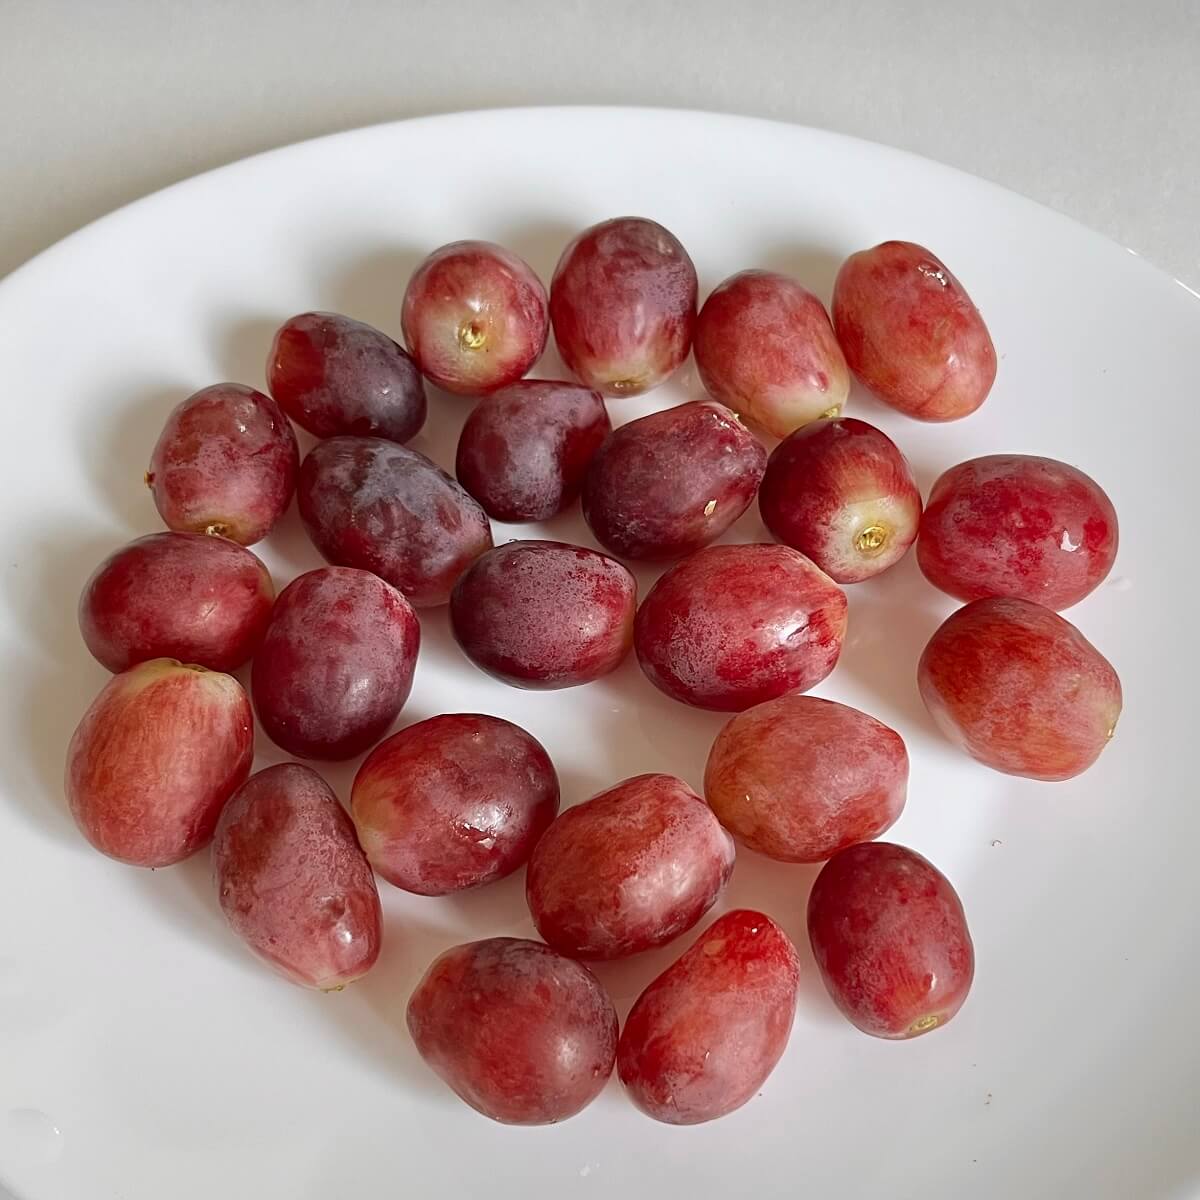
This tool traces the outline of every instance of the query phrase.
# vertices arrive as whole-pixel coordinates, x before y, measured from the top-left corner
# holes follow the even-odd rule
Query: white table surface
[[[816,125],[903,147],[999,182],[1073,216],[1142,254],[1193,287],[1200,287],[1200,0],[565,0],[155,0],[0,0],[0,276],[82,224],[159,187],[251,153],[315,135],[400,117],[475,107],[553,103],[623,103],[718,109]]]

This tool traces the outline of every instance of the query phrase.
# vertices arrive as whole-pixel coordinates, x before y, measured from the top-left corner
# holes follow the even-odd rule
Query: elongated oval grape
[[[650,774],[631,778],[562,813],[537,843],[527,874],[527,898],[537,929],[547,943],[566,954],[585,959],[614,959],[662,945],[695,925],[716,900],[733,870],[734,843],[701,799],[680,780],[668,775]]]
[[[508,542],[482,555],[460,579],[451,598],[451,620],[455,638],[467,656],[483,670],[515,686],[527,688],[561,688],[590,682],[614,670],[630,650],[636,606],[636,581],[623,565],[596,551],[560,542],[532,540]]]
[[[155,868],[181,862],[208,844],[223,806],[249,774],[253,756],[253,722],[248,697],[234,677],[165,658],[141,663],[112,678],[85,713],[67,750],[66,793],[72,814],[83,835],[102,853],[131,865]]]
[[[983,318],[958,280],[936,256],[920,245],[893,240],[849,256],[835,280],[832,309],[833,324],[850,370],[879,398],[907,415],[931,422],[959,419],[976,410],[988,396],[996,374],[997,356]]]
[[[550,288],[550,314],[558,349],[564,362],[581,381],[609,396],[635,395],[657,386],[681,365],[689,351],[695,319],[698,286],[694,265],[678,239],[658,223],[638,217],[619,217],[593,226],[579,234],[562,252]]]
[[[840,588],[804,556],[785,546],[753,544],[712,546],[696,552],[663,574],[642,603],[635,623],[635,647],[642,670],[668,696],[694,706],[725,711],[740,711],[785,693],[812,687],[832,671],[840,654],[846,623],[847,602]]]
[[[294,983],[323,991],[338,990],[368,972],[379,956],[382,937],[382,912],[373,874],[355,835],[354,827],[329,785],[312,769],[294,762],[261,770],[241,786],[220,815],[213,843],[214,878],[220,906],[231,927],[253,952]]]
[[[582,500],[584,517],[599,542],[615,554],[632,559],[671,559],[690,553],[717,538],[746,510],[754,498],[766,464],[766,450],[725,406],[708,401],[689,403],[631,421],[613,432],[596,453],[586,476]]]
[[[299,513],[317,549],[331,563],[371,571],[401,591],[415,607],[429,607],[446,603],[456,580],[471,562],[493,544],[487,515],[456,481],[420,453],[380,438],[335,437],[316,445],[301,466],[298,488]]]
[[[267,360],[268,383],[272,396],[291,419],[319,439],[342,435],[376,436],[403,443],[413,437],[425,423],[426,396],[420,371],[404,349],[385,334],[367,324],[335,313],[310,312],[291,317],[276,333]]]
[[[478,714],[445,714],[412,725],[387,738],[365,759],[354,780],[351,805],[361,842],[373,866],[391,884],[422,895],[441,895],[486,884],[510,874],[526,861],[537,841],[558,812],[559,788],[556,773],[543,747],[528,732],[500,718]]]
[[[857,709],[813,696],[786,695],[753,707],[730,720],[715,740],[706,765],[705,797],[724,826],[749,848],[786,862],[820,862],[845,846],[877,837],[897,820],[906,801],[908,757],[903,739],[892,729]]]
[[[893,843],[871,842],[846,847],[829,860],[816,879],[808,901],[807,924],[814,957],[829,994],[846,1017],[862,1031],[881,1038],[907,1039],[945,1025],[961,1007],[972,984],[975,954],[960,900],[946,877],[918,853]]]
[[[231,671],[246,663],[262,639],[274,601],[274,587],[265,565],[250,551],[226,538],[170,531],[141,537],[113,553],[99,565],[84,588],[79,605],[79,623],[83,638],[94,657],[114,673],[151,658],[173,658],[217,671]]]
[[[974,601],[950,616],[931,637],[918,665],[918,682],[923,701],[942,732],[976,759],[1002,772],[1048,781],[1065,780],[1083,772],[1095,762],[1114,734],[1123,702],[1120,681],[1110,662],[1071,624],[1048,608],[1017,598],[988,598]]]
[[[839,415],[849,396],[850,375],[826,311],[820,300],[792,278],[772,271],[746,270],[728,278],[713,291],[703,305],[696,322],[694,353],[701,379],[711,396],[776,437],[784,437],[817,418]]]
[[[742,1106],[761,1089],[786,1048],[795,1015],[799,978],[797,951],[781,928],[762,913],[741,909],[722,916],[683,955],[652,982],[639,997],[627,1018],[618,1046],[618,1070],[622,1082],[636,1105],[653,1118],[670,1124],[691,1125],[719,1118]]]

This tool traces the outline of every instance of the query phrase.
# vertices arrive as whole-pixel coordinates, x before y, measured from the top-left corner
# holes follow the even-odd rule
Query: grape
[[[202,389],[172,411],[154,449],[146,479],[161,517],[170,529],[223,535],[245,546],[264,538],[285,512],[295,488],[298,448],[293,429],[274,400],[248,387],[227,382]]]
[[[918,540],[917,559],[924,574],[935,586],[964,601],[997,595],[1019,597],[1058,610],[1076,604],[1097,587],[1109,573],[1118,550],[1117,513],[1103,490],[1082,471],[1052,459],[1012,454],[976,458],[949,469],[934,483]]]
[[[631,421],[611,435],[597,453],[586,476],[582,501],[584,517],[598,540],[612,552],[631,559],[668,559],[688,554],[718,537],[745,511],[754,497],[766,463],[766,451],[729,410],[714,402],[692,402]]]
[[[446,603],[456,579],[476,557],[492,545],[490,525],[485,513],[457,482],[420,453],[379,438],[337,437],[314,446],[302,464],[298,486],[298,505],[302,520],[319,552],[331,563],[372,571],[404,593],[415,607],[428,607]]]
[[[494,938],[454,947],[435,960],[412,995],[407,1010],[407,1024],[420,1055],[463,1101],[487,1117],[506,1124],[537,1125],[561,1121],[578,1113],[599,1095],[612,1072],[617,1044],[617,1016],[604,989],[587,968],[537,942],[512,938]]]
[[[804,556],[785,546],[752,544],[712,546],[694,553],[663,574],[642,603],[635,624],[635,646],[640,666],[652,683],[674,699],[699,707],[725,711],[740,711],[790,691],[809,689],[829,674],[839,658],[845,630],[847,607],[845,593]]]
[[[420,640],[420,628],[414,612],[402,594],[369,572],[350,568],[325,567],[300,575],[280,594],[252,670],[252,695],[261,726],[270,738],[289,753],[308,758],[343,760],[364,752],[380,738],[401,710],[410,691]]]
[[[959,898],[948,880],[922,856],[902,846],[872,841],[841,849],[821,870],[811,890],[807,913],[808,931],[816,963],[830,995],[847,1018],[862,1031],[881,1038],[907,1039],[941,1027],[955,1015],[968,995],[974,972],[974,951]]]
[[[759,494],[759,508],[765,524],[778,540],[804,553],[839,584],[856,583],[880,573],[901,559],[917,536],[922,503],[910,466],[895,445],[881,430],[851,417],[811,423],[781,442],[770,457]]]
[[[647,774],[628,779],[559,815],[537,844],[527,870],[527,897],[536,927],[546,942],[561,952],[583,959],[616,959],[662,945],[694,926],[715,902],[731,875],[735,856],[733,843],[706,805],[682,780],[664,774]]]
[[[557,541],[512,541],[483,554],[462,576],[452,594],[450,612],[454,636],[467,656],[480,668],[512,685],[527,688],[560,688],[590,682],[614,670],[630,650],[636,605],[636,581],[621,564],[599,552]]]
[[[382,937],[382,911],[373,875],[348,817],[331,788],[314,770],[294,762],[271,767],[252,776],[229,801],[218,822],[213,845],[214,878],[222,911],[236,934],[259,956],[296,984],[325,991],[337,990],[368,972],[379,956]]]
[[[556,772],[544,748],[522,728],[496,717],[477,714],[445,714],[414,724],[389,737],[370,754],[359,770],[352,789],[352,811],[361,841],[373,866],[390,884],[421,895],[440,895],[486,884],[510,874],[527,860],[534,846],[559,809],[559,788]]]
[[[403,298],[402,329],[410,352],[427,378],[445,390],[464,395],[484,395],[521,379],[540,357],[548,336],[547,298],[544,286],[525,261],[500,246],[485,241],[459,241],[443,246],[429,255],[413,274]]]
[[[403,348],[371,325],[334,313],[310,312],[292,317],[276,332],[267,361],[267,379],[272,396],[291,419],[318,438],[346,435],[376,436],[405,443],[421,429],[426,417],[426,396],[420,371]]]
[[[956,277],[927,249],[909,242],[889,241],[850,256],[840,269],[835,284],[832,310],[833,324],[850,370],[879,398],[909,416],[931,421],[947,421],[967,416],[984,402],[994,381],[997,365],[995,350],[983,319]]]
[[[217,671],[232,671],[247,661],[261,640],[272,608],[274,588],[266,567],[252,552],[225,538],[189,533],[165,532],[142,537],[114,552],[99,565],[84,588],[79,605],[79,622],[83,640],[96,659],[114,673],[151,658],[175,658]]]
[[[820,862],[845,846],[878,837],[897,820],[905,803],[909,760],[901,735],[864,713],[839,703],[804,695],[785,695],[757,706],[731,719],[718,735],[708,758],[704,782],[706,798],[723,825],[749,848],[786,862]]]
[[[1093,764],[1112,737],[1121,711],[1121,685],[1115,670],[1072,624],[1045,607],[1017,598],[987,598],[972,602],[949,617],[936,631],[924,651],[917,670],[921,697],[942,732],[976,759],[1004,773],[1060,782],[1079,774]]]
[[[236,678],[163,658],[141,663],[112,678],[90,706],[73,735],[67,752],[66,792],[73,817],[87,840],[102,853],[130,865],[154,868],[181,862],[209,843],[222,807],[249,775],[253,754],[253,722],[249,701]]]
[[[747,269],[725,280],[706,300],[695,323],[694,354],[701,379],[710,394],[774,436],[782,437],[820,417],[838,416],[848,397],[851,376],[822,302],[792,278],[773,272]]]
[[[794,1019],[799,981],[799,963],[795,948],[782,929],[762,913],[742,909],[729,912],[714,923],[695,944],[645,989],[629,1013],[618,1046],[618,1073],[631,1098],[647,1114],[668,1124],[691,1125],[721,1117],[744,1105],[762,1087],[785,1050]]]
[[[456,473],[460,482],[492,518],[505,522],[544,521],[565,509],[578,496],[588,464],[612,427],[601,396],[596,391],[575,383],[523,379],[479,401],[463,427],[457,449]]]
[[[698,287],[695,268],[680,242],[660,224],[637,217],[621,217],[595,225],[578,235],[565,249],[555,270],[550,293],[550,313],[560,357],[580,380],[607,395],[636,395],[657,386],[681,365],[689,351],[695,318]]]

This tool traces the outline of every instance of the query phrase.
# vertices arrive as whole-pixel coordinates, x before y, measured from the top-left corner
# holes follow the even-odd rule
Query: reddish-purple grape
[[[963,601],[1003,595],[1028,600],[1056,610],[1071,606],[1092,592],[1109,573],[1118,549],[1118,522],[1114,506],[1099,485],[1080,470],[1056,460],[1029,455],[1007,454],[986,456],[963,462],[943,473],[933,485],[917,545],[917,559],[923,573],[936,586]]]
[[[811,890],[807,911],[808,931],[816,963],[830,995],[847,1018],[862,1031],[881,1038],[908,1039],[946,1025],[966,999],[974,974],[974,953],[961,902],[949,881],[925,858],[902,846],[879,841],[852,845],[836,853],[823,867]]]
[[[694,354],[700,377],[709,393],[755,425],[778,437],[784,437],[815,419],[839,415],[849,395],[850,375],[826,311],[819,299],[790,277],[769,271],[747,269],[725,280],[708,296],[696,320]]]
[[[267,361],[267,379],[272,396],[291,419],[319,439],[342,435],[376,436],[405,443],[421,429],[426,417],[426,397],[421,373],[405,350],[385,334],[362,322],[335,313],[309,312],[292,317],[276,332]]]
[[[694,926],[713,905],[733,872],[735,853],[733,842],[706,804],[679,779],[664,774],[647,774],[628,779],[559,815],[537,844],[527,870],[526,895],[537,929],[547,943],[566,954],[587,959],[615,959],[662,945]]]
[[[459,481],[493,519],[507,522],[544,521],[566,508],[578,495],[589,463],[612,427],[600,393],[577,383],[522,379],[480,400],[463,427],[457,449],[456,472]]]
[[[139,538],[110,555],[95,571],[81,594],[78,616],[82,636],[93,656],[111,671],[120,672],[139,662],[157,658],[172,658],[218,671],[231,671],[248,661],[265,632],[274,599],[274,587],[266,567],[251,551],[223,537],[170,531]]]
[[[440,895],[486,884],[510,874],[526,861],[534,846],[559,809],[559,784],[552,764],[542,745],[520,727],[496,717],[477,714],[445,714],[412,725],[387,738],[366,758],[353,783],[351,806],[362,844],[374,868],[393,885],[421,895]]]
[[[331,563],[372,571],[404,593],[416,608],[445,604],[457,579],[473,560],[492,545],[490,524],[479,504],[451,477],[420,453],[380,438],[337,437],[317,444],[303,461],[298,486],[298,506],[302,520],[319,552]]]
[[[531,540],[506,543],[481,556],[460,579],[451,597],[451,617],[455,638],[469,658],[487,672],[516,686],[528,688],[560,688],[588,682],[614,670],[631,648],[636,607],[636,581],[624,566],[600,552],[559,542]]]
[[[252,693],[256,712],[266,734],[289,753],[308,758],[340,760],[362,753],[380,738],[402,708],[410,690],[420,641],[420,627],[412,608],[402,594],[368,571],[328,566],[300,575],[280,594],[252,669]]]
[[[498,1122],[520,1125],[550,1124],[573,1116],[596,1098],[613,1072],[619,1023],[610,998],[588,968],[532,940],[495,938],[454,947],[435,960],[413,993],[407,1008],[407,1027],[422,1058],[467,1105]]]
[[[213,843],[214,879],[221,909],[232,928],[253,952],[298,985],[325,991],[337,990],[365,974],[378,959],[382,938],[382,913],[375,881],[350,819],[327,783],[312,769],[294,762],[270,767],[252,776],[229,801],[218,822]]]
[[[745,511],[754,498],[766,464],[766,450],[727,407],[711,401],[697,401],[648,415],[618,428],[599,449],[587,473],[582,498],[583,515],[598,540],[613,553],[632,559],[666,560],[688,554],[717,538]]]
[[[527,263],[501,246],[481,241],[458,241],[442,247],[430,254],[412,275],[403,299],[402,326],[408,349],[427,378],[445,390],[464,395],[485,395],[522,378],[542,354],[549,330],[545,287]]]
[[[689,556],[663,574],[642,603],[635,625],[635,648],[645,675],[667,695],[696,707],[738,712],[791,691],[806,690],[830,674],[839,657],[846,625],[847,603],[843,591],[805,556],[785,546],[758,544],[710,546]]]
[[[629,1013],[618,1046],[618,1068],[621,1080],[635,1104],[651,1117],[669,1124],[690,1125],[718,1118],[736,1110],[758,1093],[784,1052],[794,1019],[799,981],[799,962],[795,948],[783,930],[764,914],[740,908],[721,917],[694,944],[643,991]]]
[[[686,359],[691,343],[697,303],[697,279],[694,265],[678,239],[657,222],[635,217],[622,217],[603,222],[582,232],[567,246],[559,260],[550,289],[550,313],[562,361],[586,384],[610,396],[633,395],[649,390],[664,381]]]
[[[921,515],[921,498],[908,463],[894,443],[880,430],[852,417],[809,423],[781,442],[771,455],[759,494],[759,508],[765,524],[776,538],[808,556],[839,584],[858,582],[874,576],[898,562],[916,538]]]
[[[294,491],[299,453],[294,431],[274,400],[251,388],[230,382],[207,387],[180,404],[170,415],[153,451],[146,479],[161,517],[172,530],[218,534],[248,546],[264,538],[286,510]]]

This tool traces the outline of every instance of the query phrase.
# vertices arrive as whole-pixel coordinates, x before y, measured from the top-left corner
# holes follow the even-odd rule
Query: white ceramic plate
[[[563,109],[475,113],[370,128],[281,150],[203,176],[124,209],[53,248],[0,284],[4,599],[0,836],[0,1177],[20,1200],[385,1197],[663,1197],[1171,1198],[1192,1195],[1200,1174],[1196,1000],[1200,979],[1195,627],[1200,308],[1194,295],[1116,246],[1021,197],[904,153],[801,128],[720,116],[659,111]],[[810,963],[802,913],[813,870],[771,864],[744,852],[722,905],[764,907],[788,928],[806,960],[800,1011],[786,1057],[755,1101],[711,1126],[671,1129],[639,1115],[614,1082],[589,1110],[558,1128],[500,1128],[463,1107],[419,1062],[402,1024],[410,987],[437,952],[461,939],[531,932],[520,877],[455,899],[425,900],[386,888],[385,955],[370,977],[337,996],[310,995],[272,976],[225,929],[210,889],[207,856],[155,873],[118,866],[86,847],[65,812],[60,780],[64,744],[105,678],[76,636],[75,596],[96,560],[126,539],[159,526],[140,476],[166,411],[195,388],[225,378],[261,386],[270,331],[292,312],[339,309],[395,333],[407,273],[430,248],[459,237],[490,237],[525,255],[547,280],[562,246],[580,227],[621,212],[650,215],[678,233],[698,265],[703,293],[733,270],[754,265],[792,271],[827,299],[836,264],[849,252],[893,236],[927,243],[953,267],[985,314],[1002,360],[993,396],[975,417],[943,427],[915,424],[856,393],[849,411],[881,425],[911,457],[924,490],[941,469],[979,452],[1034,451],[1079,464],[1109,490],[1121,517],[1121,553],[1111,580],[1068,614],[1121,671],[1127,706],[1117,737],[1093,770],[1068,784],[1042,785],[994,774],[957,753],[931,728],[914,687],[916,657],[952,603],[923,582],[912,560],[852,592],[849,642],[840,667],[817,691],[872,711],[907,737],[913,763],[908,808],[889,836],[926,853],[958,886],[976,940],[978,971],[971,999],[945,1031],[902,1045],[865,1038],[837,1015]],[[422,614],[425,642],[405,723],[443,711],[496,712],[532,730],[556,759],[567,804],[638,771],[673,771],[697,786],[720,716],[691,711],[657,694],[630,660],[612,679],[573,691],[530,695],[482,676],[456,652],[442,610]],[[690,939],[600,971],[623,1015],[637,993]],[[262,550],[280,584],[318,562],[292,513]],[[429,425],[414,444],[448,467],[467,403],[433,394]],[[618,420],[701,394],[690,363],[668,387],[611,407]],[[593,544],[576,513],[550,523],[552,535]],[[734,527],[738,539],[764,537],[755,510]],[[354,765],[328,772],[344,798]],[[537,374],[562,371],[550,352]],[[499,525],[496,540],[530,534]],[[260,763],[284,757],[262,744]]]

